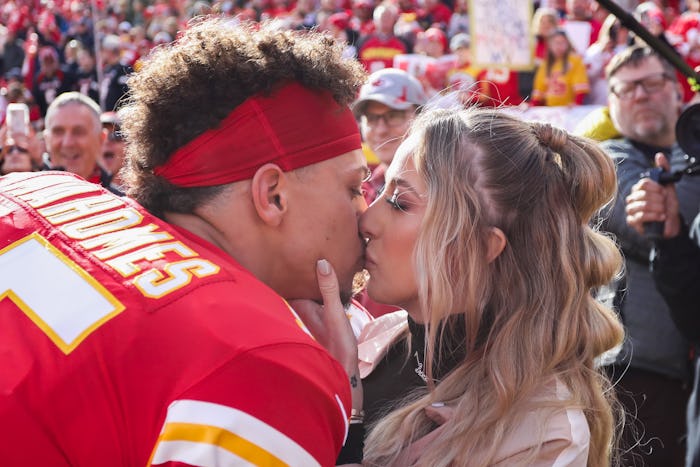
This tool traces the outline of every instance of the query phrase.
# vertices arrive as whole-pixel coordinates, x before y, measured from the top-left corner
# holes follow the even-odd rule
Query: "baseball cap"
[[[366,8],[370,9],[374,8],[374,4],[373,0],[355,0],[352,2],[352,6],[356,8]]]
[[[447,38],[445,34],[441,29],[435,27],[431,27],[423,32],[419,32],[418,35],[419,37],[423,37],[429,41],[439,43],[442,47],[443,52],[448,48],[448,43]]]
[[[462,48],[470,48],[470,36],[465,33],[459,33],[454,35],[450,41],[450,50],[455,51]]]
[[[120,127],[121,123],[120,119],[117,113],[113,111],[109,111],[107,112],[103,112],[100,116],[100,120],[103,127],[109,129],[108,138],[111,141],[121,141],[123,138]]]
[[[43,46],[39,51],[39,56],[40,60],[50,60],[57,61],[58,59],[58,55],[56,51],[53,47],[49,46]]]
[[[117,113],[113,111],[109,111],[107,112],[103,112],[100,116],[100,120],[103,125],[119,125],[120,121]]]
[[[347,29],[349,27],[349,23],[350,17],[346,12],[339,12],[333,14],[328,17],[328,23],[331,24],[337,28],[343,30]]]
[[[358,99],[353,103],[352,108],[356,116],[362,114],[367,102],[371,101],[375,101],[397,110],[404,110],[409,108],[413,105],[421,106],[426,103],[427,99],[421,84],[417,79],[405,71],[397,68],[386,68],[376,71],[370,75],[366,84],[361,87]]]

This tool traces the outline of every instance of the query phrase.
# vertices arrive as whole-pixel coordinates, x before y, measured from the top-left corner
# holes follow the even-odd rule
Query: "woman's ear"
[[[505,247],[507,242],[507,238],[502,230],[496,227],[491,227],[489,230],[487,242],[487,260],[490,264],[494,260],[501,254]]]
[[[275,164],[268,163],[259,168],[254,175],[251,181],[251,189],[253,204],[257,214],[262,221],[267,224],[272,226],[276,226],[280,224],[287,210],[287,202],[285,189],[286,185],[286,176],[280,167]]]

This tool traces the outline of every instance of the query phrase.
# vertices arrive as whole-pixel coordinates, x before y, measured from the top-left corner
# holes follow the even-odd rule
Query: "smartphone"
[[[29,109],[27,105],[23,103],[10,103],[7,108],[6,117],[6,123],[10,135],[17,135],[19,134],[29,136],[29,127],[30,123],[29,114]]]

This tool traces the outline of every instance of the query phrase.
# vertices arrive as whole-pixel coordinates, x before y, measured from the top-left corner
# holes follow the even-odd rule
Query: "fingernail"
[[[438,408],[443,407],[445,406],[444,402],[435,402],[430,405],[433,407]]]
[[[319,273],[325,276],[325,275],[329,275],[331,271],[330,265],[328,261],[324,259],[322,259],[317,261],[317,266]]]

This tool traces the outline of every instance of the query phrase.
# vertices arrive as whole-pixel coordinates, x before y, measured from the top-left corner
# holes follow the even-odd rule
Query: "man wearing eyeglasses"
[[[364,196],[369,205],[383,190],[385,172],[413,119],[427,99],[420,81],[405,71],[397,68],[385,68],[371,74],[366,83],[361,87],[358,99],[353,103],[352,108],[355,116],[359,121],[363,141],[362,148],[372,175],[363,184]],[[360,303],[375,317],[394,311],[396,307],[373,302],[364,291],[356,297]]]
[[[652,241],[626,224],[625,199],[642,176],[654,167],[654,156],[660,152],[670,158],[672,170],[682,166],[684,154],[676,142],[675,126],[682,107],[681,90],[673,66],[649,47],[635,46],[622,51],[611,60],[606,69],[609,88],[608,102],[612,121],[623,138],[607,141],[601,144],[617,162],[618,192],[615,202],[606,213],[603,228],[614,234],[621,246],[625,259],[625,278],[616,295],[616,302],[626,328],[627,338],[615,362],[610,368],[618,389],[617,395],[629,415],[623,436],[623,451],[633,448],[623,455],[622,465],[669,466],[682,466],[684,461],[685,407],[688,396],[689,366],[689,345],[672,322],[667,305],[655,287],[649,268],[649,257]],[[694,219],[700,205],[700,177],[686,177],[677,183],[680,211],[685,219]]]
[[[107,134],[102,144],[102,150],[98,158],[98,164],[102,167],[112,176],[111,185],[123,190],[124,183],[120,175],[120,171],[124,163],[125,153],[125,143],[122,136],[121,129],[121,123],[116,112],[110,111],[101,113],[100,120],[103,130]]]
[[[387,68],[371,74],[366,84],[361,89],[358,98],[353,104],[354,115],[359,119],[363,141],[363,148],[373,175],[365,186],[367,202],[371,203],[384,185],[384,172],[390,163],[409,126],[419,109],[427,101],[421,84],[417,79],[401,69]]]

